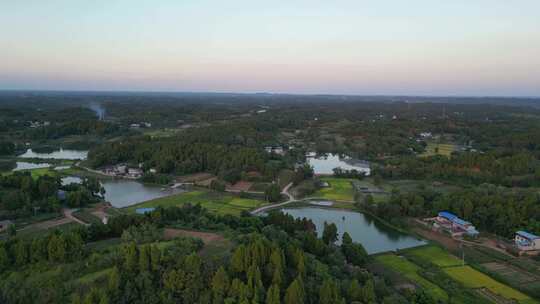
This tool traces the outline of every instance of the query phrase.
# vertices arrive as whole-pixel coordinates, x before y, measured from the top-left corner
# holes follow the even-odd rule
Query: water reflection
[[[101,182],[106,191],[105,194],[105,200],[111,203],[112,206],[119,208],[125,207],[140,203],[149,200],[161,197],[163,197],[179,193],[185,192],[185,190],[180,188],[172,189],[167,187],[163,187],[143,184],[137,181],[118,179],[120,180],[105,180]]]
[[[308,164],[312,166],[315,174],[320,174],[329,175],[333,174],[333,169],[338,167],[345,170],[352,170],[354,169],[360,172],[365,172],[366,175],[370,175],[370,166],[369,162],[360,160],[356,160],[349,157],[340,157],[339,155],[330,153],[328,154],[317,156],[313,154],[315,153],[310,153],[307,158]]]
[[[45,168],[51,167],[51,164],[45,163],[39,163],[21,162],[16,162],[16,166],[12,171],[30,170],[34,169]]]
[[[88,151],[82,150],[70,150],[66,149],[66,150],[62,149],[48,153],[38,153],[31,150],[33,149],[28,149],[24,154],[18,156],[24,158],[30,158],[53,159],[64,159],[75,160],[79,159],[83,160],[87,158]]]
[[[311,219],[316,226],[318,235],[321,236],[324,229],[324,222],[335,223],[338,229],[339,237],[338,244],[340,244],[343,232],[349,232],[353,241],[361,243],[369,254],[413,247],[425,244],[425,242],[409,235],[402,233],[367,215],[356,212],[344,210],[328,209],[313,207],[302,207],[300,208],[287,208],[282,211],[295,217],[305,217]]]

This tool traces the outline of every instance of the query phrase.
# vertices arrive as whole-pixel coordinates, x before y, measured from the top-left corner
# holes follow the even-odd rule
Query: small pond
[[[31,150],[33,149],[28,149],[24,154],[18,156],[24,158],[30,158],[53,159],[64,159],[75,160],[79,159],[83,160],[87,158],[88,152],[87,150],[76,150],[62,149],[48,153],[38,153]]]
[[[78,184],[82,183],[82,179],[80,177],[72,176],[67,176],[62,178],[61,179],[61,184],[65,186],[66,185],[73,184],[71,183]]]
[[[310,153],[307,158],[308,164],[312,166],[315,174],[329,175],[333,174],[333,169],[338,167],[345,170],[352,170],[354,169],[360,172],[365,172],[366,175],[370,175],[370,166],[369,162],[360,160],[356,160],[349,157],[341,157],[340,155],[336,154],[314,155],[314,153]]]
[[[344,231],[349,233],[354,242],[361,243],[369,254],[408,248],[426,244],[426,242],[409,235],[400,232],[365,214],[351,211],[314,207],[300,207],[298,208],[288,208],[282,209],[283,212],[291,215],[297,218],[305,217],[311,219],[317,227],[317,232],[320,238],[324,229],[324,222],[335,223],[338,229],[338,244],[341,244],[341,237]]]
[[[11,171],[31,170],[33,169],[46,168],[51,167],[51,164],[45,163],[39,163],[21,162],[17,161],[16,163],[16,167]]]
[[[164,186],[157,186],[144,184],[133,180],[118,179],[114,180],[108,179],[110,180],[103,180],[102,184],[106,191],[105,196],[105,200],[111,203],[111,205],[117,208],[120,208],[129,206],[153,199],[167,196],[179,193],[185,192],[186,190],[179,188],[172,189]]]

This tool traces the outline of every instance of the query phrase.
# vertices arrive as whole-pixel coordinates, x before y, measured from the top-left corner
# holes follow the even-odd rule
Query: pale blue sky
[[[172,0],[164,1],[110,0],[0,0],[0,89],[136,90],[318,93],[356,94],[485,95],[540,96],[540,0],[427,0],[329,1],[309,0],[243,1]]]

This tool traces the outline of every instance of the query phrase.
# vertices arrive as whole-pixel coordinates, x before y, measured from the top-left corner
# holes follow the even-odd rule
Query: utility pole
[[[465,266],[465,256],[463,244],[463,240],[461,240],[461,241],[460,245],[461,243],[462,257],[462,266]]]

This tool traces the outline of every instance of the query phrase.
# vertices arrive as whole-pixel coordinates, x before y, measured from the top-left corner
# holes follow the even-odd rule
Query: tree
[[[120,293],[120,274],[118,269],[115,265],[110,273],[107,285],[107,288],[108,292],[111,296],[111,301],[114,302],[116,301]]]
[[[0,245],[0,272],[1,272],[5,270],[9,267],[10,263],[9,257],[7,251],[4,246]]]
[[[360,301],[362,300],[363,292],[362,288],[358,281],[358,280],[355,279],[351,281],[349,286],[347,290],[347,294],[348,296],[349,302]]]
[[[337,226],[333,223],[329,224],[325,221],[324,226],[323,234],[322,238],[326,245],[333,244],[336,240],[337,242]]]
[[[66,245],[65,240],[62,235],[54,233],[49,240],[48,247],[47,245],[49,260],[52,262],[61,262],[65,261],[66,249]]]
[[[144,245],[139,247],[139,271],[150,271],[151,269],[151,264],[150,257],[151,253],[150,252],[150,248],[148,245]]]
[[[227,294],[229,287],[229,278],[223,266],[221,266],[217,271],[214,276],[211,283],[213,302],[213,304],[222,304]]]
[[[337,284],[332,280],[330,279],[326,279],[319,290],[319,303],[322,304],[332,304],[341,302],[341,300]]]
[[[271,184],[265,191],[265,197],[267,201],[272,202],[276,202],[280,200],[281,196],[280,190],[278,185],[276,184]]]
[[[362,302],[365,303],[375,303],[376,298],[374,284],[372,279],[368,279],[362,289]]]
[[[348,262],[356,266],[363,266],[367,261],[368,257],[367,253],[361,244],[353,243],[352,239],[348,233],[344,232],[342,239],[342,243],[341,248],[344,255],[347,261]]]
[[[280,289],[278,285],[274,284],[272,284],[268,290],[265,304],[279,304],[281,303],[280,296]]]
[[[305,294],[302,280],[300,276],[299,275],[289,286],[286,291],[284,301],[285,304],[304,304]]]
[[[7,230],[8,236],[13,237],[17,234],[16,226],[14,224],[10,224],[9,226],[8,224]]]

